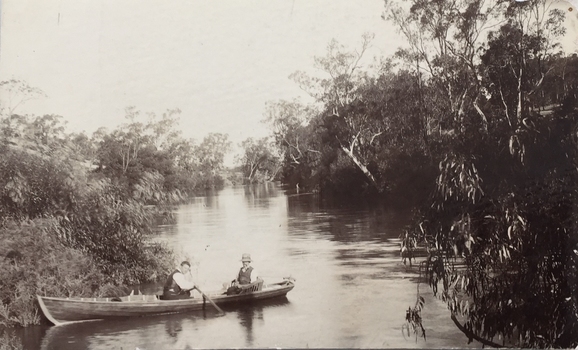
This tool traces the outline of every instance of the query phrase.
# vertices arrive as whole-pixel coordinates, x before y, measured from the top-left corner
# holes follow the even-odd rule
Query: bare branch
[[[486,339],[482,338],[476,334],[472,332],[467,329],[457,320],[456,316],[452,313],[451,318],[454,323],[460,331],[461,331],[470,339],[476,340],[484,345],[490,346],[496,348],[502,348],[503,346]]]

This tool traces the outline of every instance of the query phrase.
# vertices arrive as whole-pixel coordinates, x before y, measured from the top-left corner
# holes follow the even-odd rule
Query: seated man
[[[241,285],[250,284],[255,282],[261,279],[257,271],[252,267],[250,265],[252,261],[249,254],[243,254],[241,259],[243,266],[241,267],[237,276],[233,281],[233,285],[239,284]]]
[[[180,264],[180,268],[177,269],[169,275],[165,283],[163,290],[163,298],[161,299],[168,300],[183,299],[190,298],[190,291],[195,288],[195,284],[191,281],[185,278],[185,274],[190,274],[190,264],[188,261],[184,261]]]

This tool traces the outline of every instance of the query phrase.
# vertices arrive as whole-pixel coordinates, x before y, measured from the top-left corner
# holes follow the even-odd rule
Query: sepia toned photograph
[[[385,349],[578,348],[578,0],[4,0],[0,2],[0,350],[142,350],[304,348]]]

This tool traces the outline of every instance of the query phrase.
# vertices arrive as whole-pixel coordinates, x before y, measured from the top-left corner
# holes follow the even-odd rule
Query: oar
[[[224,315],[225,314],[223,310],[219,307],[218,307],[216,303],[203,292],[196,286],[193,288],[195,289],[200,293],[201,293],[203,297],[207,299],[220,313]]]

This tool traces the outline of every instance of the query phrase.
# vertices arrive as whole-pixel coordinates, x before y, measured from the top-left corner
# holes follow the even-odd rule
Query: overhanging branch
[[[460,331],[462,331],[469,339],[473,339],[479,342],[484,345],[490,346],[496,348],[503,348],[503,346],[488,340],[480,337],[471,331],[466,329],[457,319],[453,313],[452,312],[451,317],[451,318],[454,323]]]

